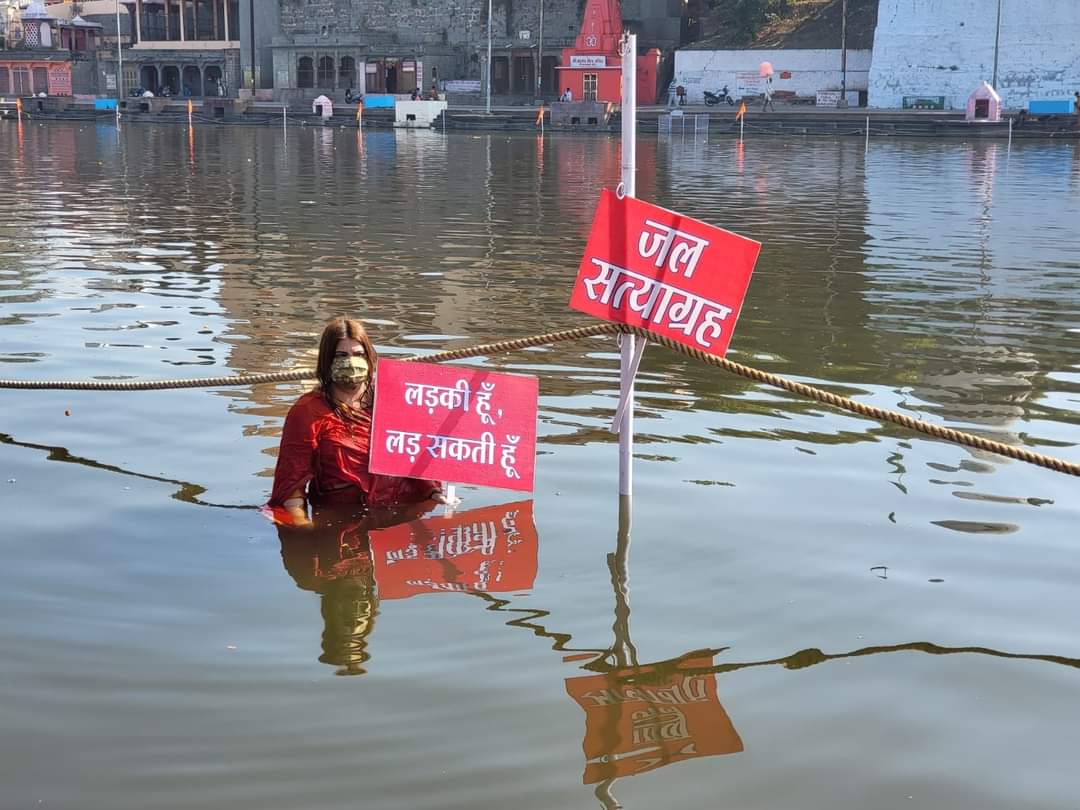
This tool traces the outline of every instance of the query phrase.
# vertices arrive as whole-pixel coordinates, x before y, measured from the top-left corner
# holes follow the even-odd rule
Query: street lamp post
[[[492,0],[488,0],[488,10],[487,25],[488,41],[487,45],[486,106],[486,113],[491,114],[491,91],[492,69]]]
[[[537,58],[536,95],[540,96],[542,92],[543,64],[543,46],[544,24],[544,0],[539,0],[539,30]]]
[[[846,86],[847,70],[847,39],[846,35],[847,23],[847,0],[843,0],[841,12],[842,17],[841,24],[841,97],[840,106],[847,106]]]
[[[997,92],[1000,39],[1002,8],[1002,0],[998,0],[997,5],[997,15],[994,52],[993,72],[991,85]]]
[[[117,66],[116,82],[117,90],[117,117],[119,118],[120,107],[124,96],[123,77],[122,42],[121,33],[120,0],[115,0],[116,25],[117,31],[116,37],[117,57]]]

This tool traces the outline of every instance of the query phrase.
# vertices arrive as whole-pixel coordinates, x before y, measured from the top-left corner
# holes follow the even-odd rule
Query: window
[[[16,67],[12,69],[13,85],[12,92],[16,95],[26,96],[32,94],[30,82],[30,73],[28,69],[24,67]]]
[[[34,67],[32,71],[33,83],[33,93],[36,95],[44,93],[47,94],[49,89],[48,82],[48,72],[47,68],[41,67]]]
[[[584,74],[583,79],[583,99],[586,101],[597,101],[597,90],[598,74]]]
[[[0,94],[5,94],[10,92],[9,77],[9,71],[7,67],[0,67]]]
[[[339,68],[339,78],[338,87],[354,88],[356,84],[356,67],[355,60],[349,56],[345,56],[340,59]]]
[[[317,87],[322,88],[331,88],[334,86],[335,66],[333,57],[327,56],[319,58],[318,64]]]
[[[313,59],[310,57],[301,57],[298,62],[297,71],[297,88],[312,88],[314,85],[314,74]]]

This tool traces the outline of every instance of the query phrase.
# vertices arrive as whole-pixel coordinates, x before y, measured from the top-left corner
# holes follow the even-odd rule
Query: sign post
[[[620,403],[621,417],[618,421],[619,445],[619,495],[628,497],[632,495],[632,467],[634,420],[634,379],[645,345],[644,339],[638,347],[635,335],[623,334],[621,338],[620,355]],[[626,34],[622,44],[622,98],[621,121],[622,139],[621,162],[621,189],[624,197],[636,197],[636,34]]]

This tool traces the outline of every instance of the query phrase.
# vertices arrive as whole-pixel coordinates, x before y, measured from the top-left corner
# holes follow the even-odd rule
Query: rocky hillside
[[[835,48],[840,46],[842,0],[703,0],[700,21],[700,36],[686,47],[697,49],[757,48]],[[878,0],[847,0],[847,45],[853,49],[870,49],[873,44],[874,29],[877,21]]]

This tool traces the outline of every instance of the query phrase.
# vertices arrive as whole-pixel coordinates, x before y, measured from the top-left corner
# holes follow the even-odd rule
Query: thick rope
[[[431,355],[408,357],[408,361],[443,362],[505,353],[539,346],[615,333],[634,334],[704,363],[757,382],[766,384],[840,409],[885,422],[889,422],[946,441],[993,453],[1073,476],[1080,476],[1080,465],[1057,458],[918,419],[893,411],[864,403],[701,351],[639,327],[605,323],[445,351]],[[122,391],[157,390],[183,388],[240,386],[316,379],[314,369],[300,369],[295,371],[217,377],[213,378],[145,381],[38,381],[0,380],[0,389]]]

